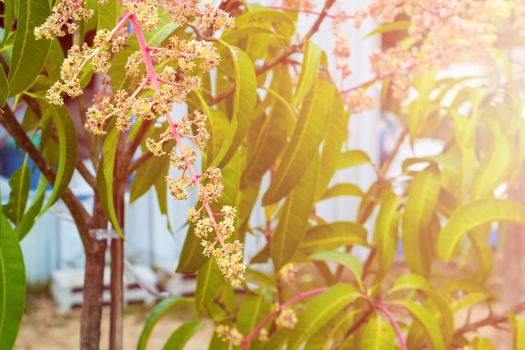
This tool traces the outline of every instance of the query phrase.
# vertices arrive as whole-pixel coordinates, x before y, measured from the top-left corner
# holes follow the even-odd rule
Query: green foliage
[[[147,319],[137,347],[144,350],[159,319],[184,304],[193,305],[201,320],[184,323],[166,341],[164,349],[182,349],[208,318],[217,326],[236,328],[245,339],[257,331],[246,349],[396,349],[400,348],[441,350],[465,345],[477,349],[497,348],[484,334],[476,334],[475,323],[457,324],[458,315],[492,304],[497,297],[489,284],[494,258],[487,236],[494,231],[501,233],[505,222],[525,225],[525,205],[512,198],[525,160],[525,124],[521,117],[521,87],[509,73],[507,95],[500,99],[496,87],[501,77],[481,77],[489,82],[479,89],[464,83],[478,77],[451,79],[424,69],[407,78],[415,95],[406,103],[390,100],[388,79],[384,81],[382,106],[401,131],[400,145],[408,134],[411,147],[417,152],[420,140],[432,140],[443,147],[433,155],[420,158],[391,149],[375,164],[376,156],[350,147],[348,140],[361,130],[348,130],[351,116],[347,95],[340,92],[327,64],[327,53],[308,36],[296,44],[298,15],[247,3],[236,9],[236,27],[212,40],[222,57],[218,70],[201,75],[202,87],[188,95],[187,108],[205,112],[211,139],[202,156],[201,169],[216,165],[223,171],[224,196],[212,209],[218,211],[225,204],[238,209],[234,238],[246,243],[247,234],[266,244],[247,266],[246,282],[236,290],[227,285],[215,261],[204,256],[192,223],[188,225],[177,273],[197,273],[196,293],[191,300],[172,296],[160,302]],[[169,156],[145,158],[135,150],[146,152],[145,138],[159,135],[167,126],[167,122],[140,121],[123,137],[114,127],[113,117],[105,133],[86,140],[74,126],[83,124],[76,111],[84,113],[91,103],[83,97],[71,99],[65,107],[50,106],[44,98],[45,92],[58,77],[68,43],[61,39],[35,41],[33,30],[50,13],[49,1],[5,1],[1,52],[0,105],[15,111],[19,105],[29,108],[21,125],[28,135],[41,134],[38,151],[54,179],[41,175],[38,187],[30,197],[29,180],[35,169],[25,163],[11,178],[9,199],[0,212],[0,257],[3,306],[0,310],[0,347],[14,343],[23,306],[23,264],[18,240],[26,236],[37,218],[66,194],[78,163],[90,159],[94,172],[87,177],[110,224],[124,235],[117,219],[116,201],[134,174],[130,187],[131,203],[155,187],[160,212],[168,217],[168,193],[164,180],[169,168]],[[82,42],[98,29],[113,29],[122,9],[118,1],[111,0],[106,4],[88,1],[95,14],[71,40]],[[124,49],[111,57],[111,89],[136,88],[141,81],[126,74],[127,58],[140,47],[135,35],[130,37]],[[145,34],[148,46],[159,46],[174,34],[183,39],[204,39],[188,27],[174,23],[166,13],[161,13],[159,27]],[[349,208],[345,221],[331,222],[318,210],[320,201],[325,203],[349,196],[359,209],[354,219]],[[376,171],[368,189],[348,178],[336,183],[333,176],[340,170],[353,173],[360,165]],[[297,324],[291,329],[278,326],[279,307],[291,300],[287,308],[297,313]],[[402,20],[378,27],[367,36],[406,31],[409,22]],[[91,92],[98,78],[88,63],[81,72],[83,90]],[[515,349],[523,349],[523,318],[510,316],[515,336]],[[237,348],[214,333],[209,349]],[[399,174],[393,167],[394,160],[403,162]],[[362,262],[355,247],[369,255]],[[53,187],[46,203],[46,190],[50,183]],[[297,267],[296,277],[286,275]],[[453,260],[454,269],[443,263]],[[18,138],[18,147],[27,148]],[[265,224],[253,228],[255,221]]]
[[[11,227],[7,219],[0,209],[0,349],[7,350],[12,348],[16,339],[25,305],[25,267],[21,249],[18,238],[15,231]]]

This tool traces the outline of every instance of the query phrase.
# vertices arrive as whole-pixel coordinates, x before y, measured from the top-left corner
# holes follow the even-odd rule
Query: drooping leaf
[[[233,104],[233,110],[228,133],[218,154],[213,161],[213,165],[222,167],[228,163],[237,150],[248,130],[252,121],[256,98],[256,81],[255,70],[252,62],[248,56],[241,50],[224,43],[232,60],[234,69],[235,89]]]
[[[25,291],[26,285],[24,260],[18,238],[15,232],[8,223],[7,219],[0,209],[0,349],[5,350],[12,349],[17,336],[25,305]]]
[[[456,210],[442,230],[439,236],[438,243],[438,249],[440,257],[446,261],[451,259],[458,244],[466,233],[477,226],[495,221],[503,221],[515,223],[525,226],[525,206],[519,202],[511,200],[485,199],[474,201]]]
[[[21,167],[15,171],[10,180],[9,183],[11,189],[8,203],[2,208],[6,216],[12,222],[17,226],[23,216],[28,201],[30,182],[30,172],[28,164],[28,157],[27,154]]]
[[[59,148],[58,161],[58,168],[56,173],[56,177],[52,192],[47,202],[42,210],[42,213],[48,210],[59,198],[67,188],[74,174],[78,154],[77,149],[77,138],[74,123],[68,109],[62,106],[56,106],[49,104],[45,104],[45,108],[50,114],[55,124],[58,135],[58,144]]]
[[[296,349],[308,338],[332,319],[339,311],[359,297],[359,293],[351,284],[338,284],[331,287],[326,291],[313,298],[307,305],[303,312],[299,315],[298,320],[293,332],[290,337],[287,349]]]
[[[263,198],[263,205],[275,203],[289,193],[297,183],[317,154],[319,147],[324,135],[327,122],[326,116],[331,106],[334,93],[334,89],[333,85],[323,79],[318,79],[306,99],[301,110],[294,133],[290,142],[286,149],[279,167],[273,177],[269,187]]]
[[[278,224],[272,240],[271,253],[273,263],[276,270],[278,270],[284,265],[291,260],[302,241],[307,229],[308,219],[314,207],[315,191],[319,174],[319,160],[315,159],[297,185],[289,195],[286,200],[280,214]]]
[[[387,350],[395,348],[395,335],[393,330],[390,324],[379,316],[375,316],[370,319],[366,324],[361,334],[360,333],[359,349],[366,350]]]
[[[34,34],[34,28],[42,24],[46,19],[50,12],[50,7],[48,1],[34,0],[20,1],[17,23],[17,29],[14,41],[11,65],[8,78],[9,84],[9,96],[13,96],[23,91],[31,86],[37,77],[45,63],[49,50],[51,42],[46,39],[37,40]]]
[[[441,333],[438,325],[435,321],[430,313],[426,308],[415,302],[410,300],[402,300],[394,302],[404,307],[408,310],[416,322],[423,328],[429,347],[434,350],[445,350],[445,345],[443,337]]]
[[[224,281],[222,273],[216,263],[214,259],[209,259],[199,270],[197,274],[197,281],[195,295],[195,305],[198,312],[201,313],[211,304],[225,282]]]
[[[120,136],[118,129],[114,128],[108,134],[108,135],[104,141],[102,148],[102,156],[97,174],[97,189],[102,207],[108,216],[114,229],[118,232],[121,237],[125,237],[118,220],[115,207],[113,181],[118,139]]]
[[[292,112],[285,104],[286,100],[291,98],[292,88],[292,83],[289,71],[282,67],[275,68],[275,76],[272,81],[272,86],[276,93],[283,97],[284,102],[277,98],[274,98],[272,109],[269,117],[265,120],[262,131],[258,133],[258,137],[255,145],[255,149],[253,153],[250,157],[242,178],[241,184],[244,188],[248,182],[260,179],[265,172],[273,165],[285,145],[287,136],[287,120]]]
[[[513,323],[513,350],[525,350],[525,317],[515,316],[514,315],[512,325]]]
[[[184,324],[177,329],[177,330],[173,332],[164,346],[162,350],[183,350],[186,344],[196,332],[202,328],[203,324],[201,320],[195,320],[197,321],[192,321]]]
[[[245,337],[255,328],[258,323],[270,310],[270,306],[265,299],[263,295],[250,295],[244,298],[239,308],[237,316],[237,328]]]
[[[318,76],[318,71],[323,51],[321,47],[308,40],[304,46],[302,64],[299,79],[293,100],[294,106],[299,106],[314,84]]]
[[[154,156],[149,159],[143,164],[137,170],[133,181],[130,188],[130,203],[132,203],[146,193],[158,180],[161,176],[165,174],[169,165],[169,159],[166,157],[156,157]]]
[[[30,206],[24,214],[19,223],[16,227],[16,232],[18,237],[20,241],[28,234],[30,230],[33,226],[37,217],[40,212],[44,202],[47,186],[48,188],[48,182],[45,176],[41,175],[37,188],[33,196],[33,200]]]
[[[371,162],[369,157],[364,151],[358,150],[353,150],[344,153],[340,155],[337,166],[337,169],[344,169],[361,165],[366,164]]]
[[[410,21],[394,21],[396,22],[386,23],[381,25],[366,35],[365,38],[368,38],[379,34],[388,33],[395,31],[406,30],[408,29],[410,25]]]
[[[362,225],[351,222],[337,222],[333,223],[316,226],[308,230],[300,247],[301,251],[306,254],[310,254],[321,251],[326,251],[353,244],[362,245],[367,245],[366,238],[366,230]]]
[[[341,157],[342,146],[343,146],[348,137],[348,127],[349,113],[345,111],[344,102],[339,94],[335,94],[332,107],[328,113],[328,126],[327,126],[322,149],[321,164],[322,172],[317,196],[321,196],[329,184],[338,168]]]
[[[374,241],[377,245],[379,262],[380,266],[378,274],[379,279],[387,273],[396,255],[399,230],[398,229],[398,225],[400,216],[397,210],[400,204],[400,200],[394,193],[389,192],[383,200],[375,224]]]
[[[324,200],[337,197],[344,196],[349,196],[362,197],[364,194],[362,190],[356,185],[348,183],[341,183],[336,185],[326,190],[326,191],[321,198],[321,200]]]
[[[329,251],[323,251],[314,254],[309,257],[313,260],[326,261],[334,262],[346,267],[350,270],[356,279],[356,281],[360,281],[362,273],[363,267],[361,263],[358,258],[349,253],[345,252]]]
[[[474,350],[493,350],[495,349],[493,344],[489,339],[478,337],[477,337],[472,340],[471,345],[473,349]]]
[[[411,186],[409,196],[405,208],[403,219],[403,232],[402,236],[404,252],[408,266],[412,272],[424,275],[428,274],[430,270],[430,262],[432,257],[427,255],[423,243],[433,238],[425,228],[430,222],[439,196],[440,182],[439,174],[434,167],[430,167],[419,173],[415,176]]]
[[[167,298],[163,300],[155,306],[149,315],[147,319],[141,332],[137,346],[137,350],[144,350],[148,349],[147,345],[152,332],[155,326],[162,317],[170,312],[177,307],[191,302],[191,300],[174,295]]]

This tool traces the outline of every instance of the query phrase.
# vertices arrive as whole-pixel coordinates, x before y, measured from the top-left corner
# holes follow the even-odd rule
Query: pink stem
[[[318,288],[318,289],[311,290],[307,292],[301,293],[290,299],[288,301],[281,305],[274,311],[264,317],[249,334],[248,336],[243,339],[242,344],[241,350],[246,350],[249,345],[250,341],[257,336],[266,323],[270,320],[282,310],[290,305],[295,303],[303,299],[315,296],[322,293],[328,289],[326,287]]]
[[[160,87],[159,78],[155,71],[153,62],[148,45],[146,41],[142,30],[135,16],[136,15],[129,15],[133,24],[133,29],[136,35],[149,79],[155,91],[159,91]],[[165,116],[172,130],[173,137],[175,138],[178,150],[182,153],[184,152],[182,138],[173,119],[170,114],[166,114]],[[217,231],[218,226],[213,211],[208,203],[202,203],[211,220],[216,232],[217,240],[224,249],[224,242],[218,230]],[[194,183],[200,192],[202,185],[199,180],[199,176],[189,159],[185,157],[184,160]]]
[[[395,332],[399,342],[401,349],[402,350],[408,350],[406,342],[404,337],[396,320],[392,314],[389,309],[382,305],[375,305],[376,309],[382,312],[389,321],[391,324]]]

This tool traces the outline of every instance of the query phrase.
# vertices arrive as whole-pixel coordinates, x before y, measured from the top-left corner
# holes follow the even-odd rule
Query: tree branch
[[[477,331],[477,329],[486,326],[496,326],[501,323],[507,322],[509,318],[509,313],[516,314],[520,313],[525,311],[525,301],[521,302],[503,314],[499,315],[495,314],[490,315],[484,319],[462,327],[456,330],[455,335],[457,336],[462,335],[466,333],[473,332]]]

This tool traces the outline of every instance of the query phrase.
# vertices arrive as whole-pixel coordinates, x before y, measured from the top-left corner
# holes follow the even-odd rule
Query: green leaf
[[[222,167],[229,162],[237,150],[248,130],[253,119],[256,97],[256,80],[255,69],[251,60],[243,51],[227,44],[223,42],[233,62],[235,83],[235,92],[233,100],[233,111],[228,133],[220,150],[213,162],[214,166]]]
[[[525,226],[525,206],[519,202],[510,200],[484,199],[482,200],[474,201],[466,205],[461,207],[453,213],[448,222],[441,231],[438,241],[438,249],[440,257],[445,261],[449,261],[452,257],[457,246],[465,234],[477,226],[495,221],[502,221],[516,223]]]
[[[48,186],[48,182],[45,176],[41,174],[39,181],[32,203],[20,221],[16,228],[17,235],[20,241],[27,235],[34,224],[38,215],[40,212],[44,202],[46,191]]]
[[[326,191],[321,198],[321,200],[324,200],[337,197],[344,196],[349,196],[362,197],[364,194],[362,190],[356,185],[348,183],[341,183],[336,185],[326,190]]]
[[[525,317],[515,316],[512,318],[513,322],[512,321],[513,328],[513,350],[525,350]]]
[[[4,106],[5,103],[8,96],[9,86],[9,82],[8,84],[7,78],[4,71],[2,67],[0,67],[0,107]]]
[[[24,213],[27,204],[30,184],[30,173],[28,165],[28,157],[26,153],[22,166],[16,170],[9,181],[9,184],[11,189],[8,203],[2,208],[5,214],[9,219],[12,222],[17,226],[20,221]]]
[[[435,87],[435,73],[429,73],[414,79],[413,85],[418,93],[418,97],[407,106],[409,132],[412,140],[419,136],[425,125],[424,120],[431,110],[430,105],[430,95]]]
[[[428,274],[430,270],[430,262],[432,257],[427,255],[424,246],[425,242],[433,239],[428,230],[425,229],[430,222],[436,206],[440,190],[440,177],[435,167],[429,167],[415,176],[411,186],[403,218],[403,233],[402,237],[405,257],[409,268],[413,272],[424,275]]]
[[[382,319],[381,317],[375,316],[370,319],[366,324],[361,334],[360,345],[359,349],[364,350],[389,350],[395,348],[395,334],[390,324]]]
[[[13,96],[21,92],[30,87],[38,76],[46,61],[51,42],[45,39],[36,40],[33,32],[34,28],[42,24],[46,19],[50,12],[50,7],[48,1],[36,0],[26,0],[20,2],[19,14],[18,14],[16,35],[14,40],[11,64],[8,77],[9,83],[9,96]]]
[[[290,337],[287,349],[296,349],[308,338],[327,323],[345,307],[359,297],[359,293],[351,284],[338,284],[331,287],[325,292],[314,297],[306,306],[303,312],[299,315],[298,320],[293,332]]]
[[[479,337],[477,337],[472,340],[471,345],[473,349],[474,350],[494,350],[494,346],[492,342],[488,339]]]
[[[352,273],[357,281],[360,283],[363,267],[361,262],[356,257],[349,253],[332,251],[324,251],[313,254],[309,257],[313,260],[335,262],[348,268]]]
[[[386,274],[387,274],[396,256],[399,231],[398,226],[400,214],[397,212],[400,204],[400,200],[393,192],[389,192],[383,200],[375,224],[374,241],[377,246],[378,251],[377,255],[380,263],[380,267],[378,273],[378,279],[382,278]]]
[[[242,177],[241,184],[244,187],[251,181],[259,180],[263,175],[275,162],[286,143],[287,139],[287,119],[293,117],[293,112],[286,104],[291,97],[292,89],[292,83],[290,74],[287,68],[279,65],[274,71],[275,75],[272,81],[273,91],[277,94],[283,97],[284,101],[275,97],[269,117],[265,119],[262,131],[258,132],[258,137],[255,144],[253,154],[250,154],[248,163]]]
[[[199,270],[197,274],[197,279],[195,295],[195,305],[200,315],[213,301],[219,292],[221,288],[225,283],[221,272],[214,259],[209,259]]]
[[[383,24],[379,26],[375,29],[366,35],[365,38],[368,38],[379,34],[391,32],[395,31],[406,30],[408,29],[410,25],[410,21],[395,21],[397,22],[392,22]]]
[[[140,166],[136,172],[135,176],[130,188],[130,203],[132,203],[146,193],[166,172],[169,165],[169,161],[168,157],[157,157],[153,156]]]
[[[275,203],[289,193],[298,182],[318,152],[320,144],[324,136],[327,123],[327,114],[331,106],[334,94],[334,88],[332,84],[322,79],[318,79],[306,99],[298,118],[296,128],[289,144],[286,149],[279,167],[273,177],[269,187],[263,198],[263,205]]]
[[[97,2],[98,9],[97,18],[97,30],[106,29],[110,30],[115,27],[119,13],[120,13],[116,0],[110,0],[106,2],[108,3],[102,4],[101,2]]]
[[[419,304],[410,300],[401,300],[401,301],[392,302],[399,305],[404,307],[410,312],[414,319],[423,329],[426,337],[428,341],[428,345],[431,349],[436,350],[445,350],[444,340],[438,325],[428,310],[424,307]]]
[[[489,196],[494,190],[504,179],[510,164],[512,163],[512,159],[513,149],[506,135],[501,130],[500,126],[493,122],[491,129],[494,135],[494,139],[492,141],[493,146],[491,151],[483,160],[478,169],[474,174],[472,191],[471,195],[471,199],[478,199]]]
[[[318,76],[318,71],[323,51],[321,47],[311,41],[307,41],[304,47],[302,64],[295,94],[293,99],[293,103],[295,106],[299,106],[314,84]]]
[[[148,349],[147,344],[153,330],[155,326],[162,317],[172,311],[176,307],[190,302],[190,300],[179,296],[170,296],[159,303],[155,306],[150,314],[147,319],[141,332],[137,346],[137,350],[144,350]]]
[[[25,305],[25,290],[26,286],[24,261],[21,248],[16,234],[9,224],[6,218],[0,209],[0,349],[5,350],[12,349],[17,336]]]
[[[45,108],[51,115],[55,123],[58,136],[58,144],[59,148],[58,161],[58,167],[52,192],[44,208],[41,212],[42,213],[48,210],[59,198],[66,190],[74,174],[78,154],[77,149],[77,137],[75,127],[71,116],[67,108],[63,106],[57,106],[49,104],[45,104]]]
[[[114,127],[109,133],[104,141],[102,148],[102,155],[97,174],[97,189],[101,204],[102,207],[108,216],[114,229],[118,232],[121,237],[125,237],[118,220],[116,212],[114,199],[113,180],[116,154],[117,150],[117,144],[121,133]]]
[[[324,142],[322,150],[321,163],[321,167],[323,170],[321,175],[318,196],[322,195],[325,190],[329,185],[335,173],[338,169],[338,164],[341,157],[341,151],[344,144],[348,137],[348,122],[350,114],[345,111],[344,102],[339,94],[334,94],[334,102],[332,107],[328,114],[328,124],[324,138]]]
[[[314,159],[310,166],[295,188],[289,195],[285,202],[280,214],[279,221],[275,233],[272,238],[271,253],[273,263],[276,270],[277,271],[284,265],[291,260],[301,243],[306,232],[308,223],[308,219],[314,207],[315,191],[320,169],[318,159]]]
[[[371,163],[369,156],[363,151],[359,150],[353,150],[344,153],[340,155],[340,157],[338,161],[338,165],[337,170],[358,166],[364,164]]]
[[[321,251],[326,251],[335,249],[339,247],[354,244],[362,245],[366,246],[366,230],[362,225],[351,222],[337,222],[333,223],[316,226],[308,230],[304,239],[300,247],[301,251],[306,254],[310,254]]]
[[[186,344],[196,332],[202,328],[203,322],[199,320],[195,320],[197,321],[192,321],[184,324],[177,329],[177,330],[173,332],[164,346],[162,350],[183,350]]]
[[[250,295],[244,298],[240,306],[237,316],[237,328],[245,337],[252,331],[265,315],[269,313],[270,309],[270,305],[266,302],[263,296],[257,294],[255,295]]]

